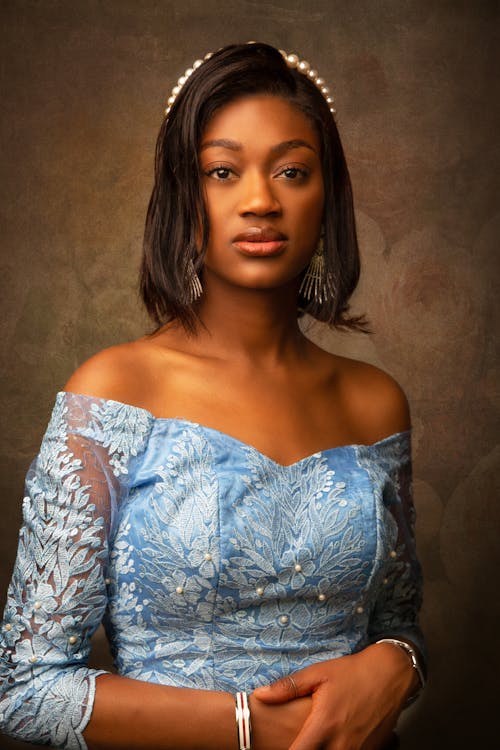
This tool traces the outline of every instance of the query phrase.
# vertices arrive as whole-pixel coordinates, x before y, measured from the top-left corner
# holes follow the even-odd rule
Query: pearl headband
[[[334,99],[330,94],[330,90],[316,70],[311,67],[310,63],[305,60],[300,60],[298,56],[293,53],[289,54],[283,50],[279,50],[286,63],[289,68],[295,69],[310,79],[322,93],[328,105],[333,116],[337,113],[334,107]],[[183,75],[179,78],[177,83],[173,88],[170,96],[167,101],[167,106],[165,110],[165,115],[167,118],[176,99],[185,83],[195,70],[212,57],[213,53],[210,52],[205,55],[203,59],[198,59],[193,63],[192,67],[188,68]],[[254,42],[248,42],[249,45]]]

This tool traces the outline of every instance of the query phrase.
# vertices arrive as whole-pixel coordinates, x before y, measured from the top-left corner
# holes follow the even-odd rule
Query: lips
[[[270,256],[280,254],[284,248],[287,240],[287,236],[271,227],[250,227],[240,233],[233,239],[233,243],[242,254],[250,256]]]
[[[237,235],[233,240],[233,242],[258,242],[279,241],[283,241],[287,239],[286,235],[283,234],[271,227],[249,227],[243,232]]]

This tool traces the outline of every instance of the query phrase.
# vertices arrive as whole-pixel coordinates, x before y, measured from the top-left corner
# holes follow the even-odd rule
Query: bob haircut
[[[195,332],[197,322],[196,303],[190,302],[186,287],[191,261],[197,273],[202,275],[203,261],[209,234],[208,218],[204,204],[198,155],[200,141],[207,124],[217,110],[235,99],[254,94],[266,94],[283,98],[304,113],[317,129],[321,144],[321,159],[325,198],[323,222],[323,239],[326,270],[331,275],[336,293],[334,299],[321,304],[298,297],[298,316],[308,313],[314,318],[340,328],[367,330],[365,318],[348,316],[348,301],[358,282],[360,266],[350,179],[337,127],[325,97],[306,75],[288,66],[278,50],[264,43],[248,43],[227,46],[212,55],[190,75],[178,95],[160,129],[155,151],[155,181],[147,212],[140,280],[140,292],[148,313],[158,326],[178,319],[188,331]]]

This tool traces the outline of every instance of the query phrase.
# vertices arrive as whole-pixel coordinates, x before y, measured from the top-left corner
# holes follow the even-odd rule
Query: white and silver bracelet
[[[237,722],[238,736],[239,750],[250,750],[251,746],[251,734],[250,711],[248,703],[248,694],[244,691],[238,691],[235,696],[236,724]]]
[[[402,649],[408,656],[412,667],[417,673],[420,682],[420,686],[415,693],[410,696],[405,702],[404,707],[411,705],[419,696],[425,685],[426,681],[422,667],[420,663],[420,659],[416,651],[410,644],[405,641],[394,638],[382,638],[384,639],[377,640],[376,643],[389,643]]]

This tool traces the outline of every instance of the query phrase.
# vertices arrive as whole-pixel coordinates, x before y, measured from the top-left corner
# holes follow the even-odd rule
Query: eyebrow
[[[272,147],[271,148],[271,153],[278,156],[285,153],[290,150],[298,148],[307,148],[316,153],[316,149],[309,143],[302,139],[292,139],[280,143]],[[229,139],[215,139],[213,140],[206,141],[200,146],[200,151],[213,147],[219,147],[234,151],[242,151],[244,146],[240,142]]]

